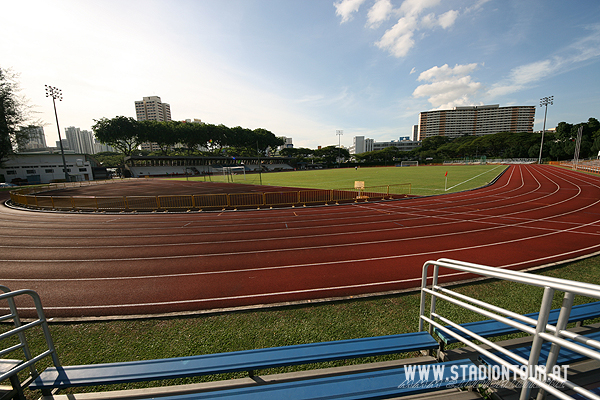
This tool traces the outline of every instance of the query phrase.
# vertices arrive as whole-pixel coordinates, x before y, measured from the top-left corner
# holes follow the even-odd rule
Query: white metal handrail
[[[4,321],[12,319],[13,327],[0,335],[0,342],[16,336],[19,343],[0,347],[0,353],[2,356],[16,352],[20,349],[23,354],[18,357],[23,362],[13,368],[0,374],[0,383],[26,369],[30,370],[29,379],[24,382],[22,386],[27,386],[29,382],[36,378],[38,374],[35,364],[49,356],[56,367],[60,367],[60,363],[50,333],[47,321],[44,314],[40,298],[35,291],[26,289],[11,291],[7,287],[0,285],[0,291],[5,293],[0,294],[0,301],[7,301],[11,313],[2,317]],[[44,351],[36,355],[32,355],[24,332],[35,327],[41,327],[47,347]],[[22,323],[19,317],[18,310],[15,301],[16,297],[28,297],[33,300],[37,314],[37,318],[27,323]]]
[[[568,322],[575,294],[600,300],[600,285],[574,281],[454,260],[443,258],[436,261],[429,261],[424,264],[422,276],[419,329],[424,331],[424,323],[429,323],[429,331],[433,334],[434,328],[454,338],[512,372],[517,373],[523,365],[530,371],[536,366],[545,366],[547,373],[544,380],[528,375],[524,380],[519,400],[527,400],[531,392],[531,383],[540,388],[536,400],[543,400],[547,392],[561,399],[568,400],[573,398],[549,384],[550,380],[560,382],[577,393],[594,400],[600,400],[599,396],[553,373],[560,350],[563,347],[589,358],[600,361],[600,342],[565,329]],[[456,292],[438,285],[439,268],[446,268],[484,277],[510,281],[543,288],[544,292],[537,320]],[[529,334],[533,337],[529,359],[521,357],[495,343],[488,340],[436,312],[436,300],[448,302],[505,324]],[[555,291],[564,292],[563,302],[556,325],[547,324]],[[520,364],[514,365],[472,341],[477,340],[514,360]],[[539,363],[541,348],[544,341],[552,343],[550,351],[545,365]],[[425,315],[426,299],[431,298],[429,316]],[[593,349],[565,340],[566,338],[589,346]],[[429,276],[429,267],[433,267],[433,274]]]

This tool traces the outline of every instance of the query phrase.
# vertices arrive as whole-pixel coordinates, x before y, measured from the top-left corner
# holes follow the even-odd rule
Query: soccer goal
[[[401,167],[410,166],[418,166],[418,161],[401,161]]]
[[[245,173],[246,171],[244,166],[232,166],[228,167],[223,167],[223,175],[224,177],[228,182],[231,181],[233,182],[233,175],[243,174],[244,178],[245,181],[246,179],[246,175]]]

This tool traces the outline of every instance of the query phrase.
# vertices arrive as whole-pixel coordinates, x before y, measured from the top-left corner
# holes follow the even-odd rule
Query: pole
[[[579,158],[581,142],[583,129],[583,125],[581,125],[578,130],[574,155],[574,161],[573,159],[575,171],[576,169],[577,171],[578,167]]]
[[[543,146],[545,130],[546,123],[547,109],[549,104],[553,106],[553,96],[548,96],[550,97],[545,97],[541,99],[540,100],[540,107],[545,106],[545,111],[543,127],[541,142],[540,147],[540,151],[538,160],[538,164],[541,164]]]
[[[341,163],[341,135],[343,135],[343,130],[336,130],[336,134],[338,137],[338,167],[340,167]]]
[[[62,101],[62,91],[58,88],[47,85],[45,85],[46,89],[46,97],[52,97],[55,115],[57,127],[62,158],[65,179],[68,183],[70,180],[67,170],[67,167],[65,158],[63,145],[60,130],[55,101],[58,97],[58,101]]]
[[[447,172],[446,170],[445,177],[445,191],[447,191]]]
[[[257,140],[257,154],[258,160],[259,174],[260,184],[262,187],[262,168],[260,160],[259,143]]]

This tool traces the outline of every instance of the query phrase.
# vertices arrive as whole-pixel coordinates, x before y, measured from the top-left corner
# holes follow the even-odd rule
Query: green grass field
[[[411,194],[422,195],[440,194],[467,190],[483,186],[490,182],[504,170],[507,166],[499,165],[462,165],[460,166],[431,166],[409,167],[380,167],[331,169],[303,171],[274,172],[259,174],[234,175],[229,178],[229,182],[258,185],[262,181],[262,185],[322,189],[343,189],[354,188],[354,181],[364,181],[366,187],[411,183]],[[222,182],[228,182],[227,177],[217,174],[210,177],[211,181]],[[206,180],[206,177],[190,177],[188,178],[175,178],[179,180]],[[446,182],[446,172],[448,173]]]

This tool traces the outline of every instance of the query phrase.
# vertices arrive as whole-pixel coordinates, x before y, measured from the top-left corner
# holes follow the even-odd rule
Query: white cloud
[[[380,49],[388,51],[394,56],[399,58],[407,55],[410,50],[415,44],[414,36],[415,32],[419,30],[441,28],[446,29],[454,24],[460,13],[455,10],[450,10],[438,16],[434,13],[430,13],[419,20],[419,16],[428,9],[440,4],[440,0],[405,0],[397,11],[400,15],[398,22],[391,28],[386,31],[380,40],[375,43]],[[380,25],[381,21],[373,19],[372,27]],[[393,12],[393,11],[386,11],[386,16]],[[383,15],[383,12],[376,14],[374,10],[374,15]]]
[[[437,6],[440,2],[440,0],[405,0],[402,4],[400,8],[400,12],[408,16],[417,16],[421,14],[425,10],[432,7]]]
[[[438,21],[439,25],[444,29],[448,28],[454,24],[459,14],[459,12],[455,10],[451,10],[439,16]]]
[[[376,44],[379,48],[389,50],[395,57],[404,57],[413,46],[414,42],[413,37],[417,24],[416,18],[412,17],[403,17],[390,29],[383,35],[380,41],[376,42]]]
[[[358,11],[360,6],[366,1],[364,0],[342,0],[334,3],[336,10],[336,15],[341,16],[342,18],[341,23],[347,22],[352,18],[352,14]]]
[[[526,88],[545,78],[570,71],[571,70],[580,67],[582,63],[586,63],[600,56],[600,25],[595,25],[589,28],[592,33],[578,40],[571,45],[561,50],[551,57],[519,66],[512,69],[507,78],[493,85],[487,94],[491,98],[517,92]]]
[[[453,77],[457,77],[464,76],[469,74],[477,68],[478,63],[470,63],[472,64],[460,65],[456,64],[454,68],[450,68],[447,63],[440,67],[435,66],[426,71],[422,72],[418,77],[418,81],[431,81],[431,82],[448,80]]]
[[[475,4],[471,6],[466,8],[465,11],[467,13],[476,12],[480,10],[484,4],[485,4],[492,0],[478,0]]]
[[[388,19],[393,9],[392,5],[390,0],[377,0],[375,4],[371,8],[368,13],[368,17],[367,26],[374,28],[378,27],[382,22]]]
[[[413,97],[417,98],[426,97],[429,102],[433,107],[441,109],[451,108],[456,106],[469,105],[473,104],[473,97],[481,91],[484,86],[479,82],[473,81],[470,75],[476,68],[478,64],[474,63],[465,65],[457,65],[451,69],[447,64],[440,67],[435,66],[419,75],[418,81],[427,81],[431,83],[421,85],[416,88],[413,93]]]
[[[391,0],[376,0],[368,11],[366,26],[372,29],[377,28],[393,14],[399,15],[399,19],[391,28],[387,29],[381,39],[374,44],[381,49],[387,51],[397,58],[405,57],[415,44],[415,32],[420,30],[441,28],[446,29],[454,25],[460,13],[456,10],[449,10],[440,15],[429,13],[425,17],[419,18],[425,11],[441,4],[441,0],[404,0],[398,9],[394,9]],[[334,3],[337,15],[341,17],[341,24],[352,19],[353,14],[357,12],[365,0],[339,0]]]
[[[557,58],[552,59],[548,59],[535,62],[516,67],[512,69],[507,79],[505,79],[493,85],[488,92],[488,96],[493,97],[505,95],[517,92],[542,79],[554,74],[561,69],[565,63],[563,59]]]
[[[422,27],[432,29],[439,26],[444,29],[451,27],[455,22],[459,15],[459,12],[455,10],[451,10],[443,14],[438,17],[433,13],[428,14],[421,19]]]

